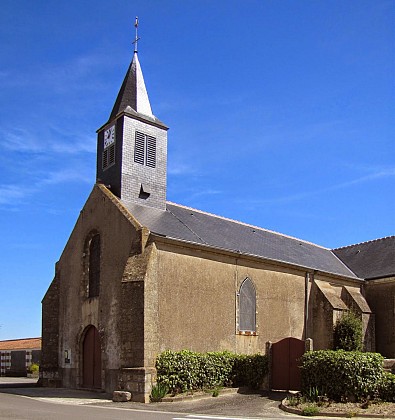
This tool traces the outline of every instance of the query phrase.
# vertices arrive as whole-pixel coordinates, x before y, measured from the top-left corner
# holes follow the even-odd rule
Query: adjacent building
[[[29,369],[32,364],[40,364],[41,354],[41,337],[37,338],[30,338],[0,341],[0,376],[27,376]]]

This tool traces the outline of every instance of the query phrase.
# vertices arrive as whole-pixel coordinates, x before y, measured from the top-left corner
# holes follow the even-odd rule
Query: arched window
[[[251,280],[247,277],[242,283],[240,287],[239,294],[239,332],[252,333],[256,333],[256,293],[255,288]]]
[[[88,297],[95,297],[99,296],[100,290],[100,281],[101,245],[100,234],[96,232],[90,234],[86,242],[85,253],[86,262],[87,286],[87,293]]]

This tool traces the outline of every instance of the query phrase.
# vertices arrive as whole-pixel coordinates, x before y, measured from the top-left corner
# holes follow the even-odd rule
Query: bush
[[[379,398],[385,401],[391,402],[395,402],[395,375],[391,373],[387,372],[384,372],[382,379],[379,385]]]
[[[190,391],[216,388],[217,387],[237,385],[240,386],[249,386],[255,388],[259,387],[268,371],[268,364],[266,356],[258,355],[246,356],[248,355],[238,355],[228,352],[220,352],[198,353],[187,350],[183,350],[178,352],[170,351],[166,351],[160,354],[156,360],[157,378],[157,383],[161,383],[167,386],[170,392],[175,393]]]
[[[337,321],[334,328],[334,350],[358,351],[362,351],[362,323],[355,313],[351,312],[345,312]]]
[[[234,376],[233,383],[239,386],[247,386],[254,389],[258,389],[261,385],[265,376],[268,374],[269,367],[268,366],[268,358],[264,355],[256,354],[254,355],[234,355],[235,359],[233,371]]]
[[[38,374],[39,372],[39,365],[35,363],[32,363],[29,367],[28,369],[31,374]]]
[[[308,394],[309,390],[316,388],[321,395],[325,395],[329,398],[336,401],[354,400],[359,401],[366,398],[374,398],[378,396],[381,388],[384,389],[383,382],[384,373],[382,368],[383,358],[380,354],[375,353],[348,352],[341,350],[338,351],[326,350],[306,352],[301,359],[302,387],[302,391],[304,395]]]

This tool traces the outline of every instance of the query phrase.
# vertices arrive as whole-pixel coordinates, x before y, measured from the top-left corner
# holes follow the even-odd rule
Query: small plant
[[[166,396],[169,390],[167,386],[166,385],[161,383],[157,383],[156,385],[152,387],[150,398],[150,401],[153,402],[159,402],[163,399],[162,398]]]
[[[214,397],[218,397],[219,395],[220,388],[219,390],[219,388],[215,388],[212,393],[213,398]]]
[[[287,405],[291,407],[299,406],[300,400],[299,396],[292,395],[287,397]]]
[[[36,363],[32,363],[29,368],[29,372],[34,375],[39,373],[39,365]]]
[[[301,410],[301,415],[306,416],[314,416],[318,414],[319,414],[319,409],[316,405],[312,404],[310,404],[303,408],[302,412]]]
[[[305,394],[305,397],[307,401],[312,402],[318,402],[319,400],[319,396],[320,394],[317,386],[313,386],[312,388],[311,386]]]

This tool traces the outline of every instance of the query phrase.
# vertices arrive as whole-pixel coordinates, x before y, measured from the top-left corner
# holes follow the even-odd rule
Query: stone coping
[[[188,394],[184,394],[166,397],[162,398],[161,402],[178,402],[190,400],[196,400],[212,398],[217,398],[212,396],[213,391],[214,393],[214,389],[209,392],[199,391],[194,392],[196,393]],[[240,388],[223,388],[219,390],[219,396],[230,394],[238,393],[238,392]]]

